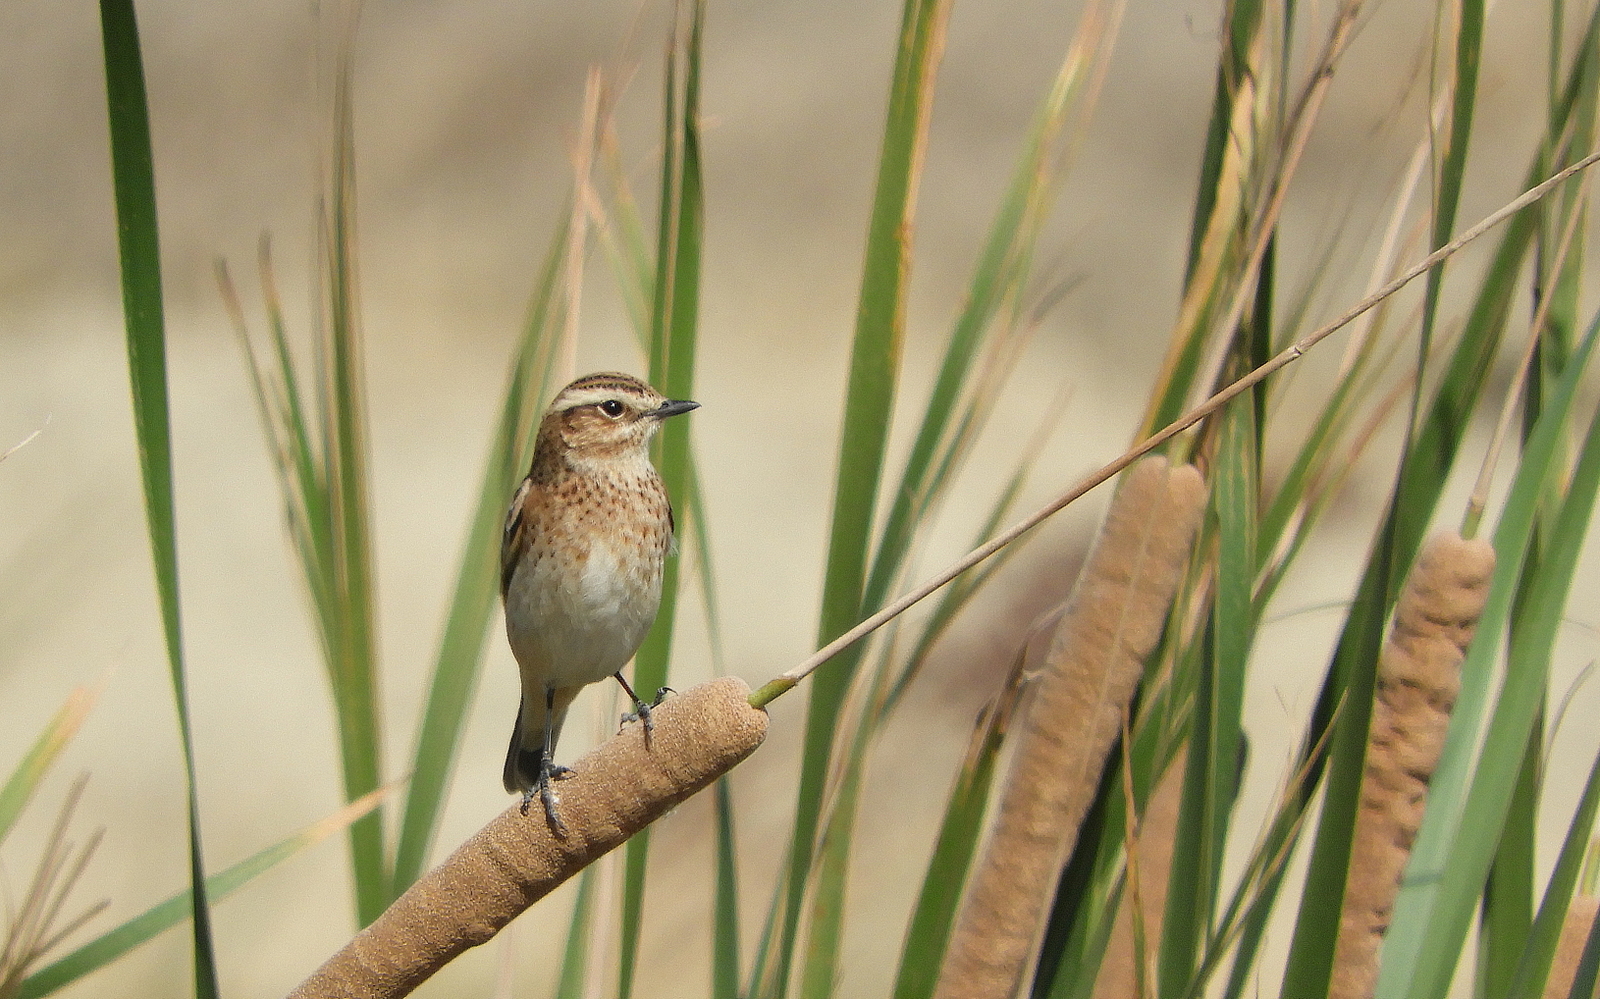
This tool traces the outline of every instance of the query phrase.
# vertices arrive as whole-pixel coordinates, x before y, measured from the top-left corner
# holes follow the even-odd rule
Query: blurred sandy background
[[[95,5],[11,0],[0,18],[0,451],[44,425],[40,438],[0,466],[0,771],[6,772],[74,685],[104,684],[98,707],[0,859],[6,895],[18,897],[70,774],[94,774],[75,829],[107,828],[83,898],[111,898],[102,931],[185,885],[181,768],[153,594],[127,395]],[[374,2],[362,12],[356,83],[359,233],[367,342],[389,771],[403,767],[514,335],[568,183],[567,156],[589,65],[637,65],[621,118],[640,190],[651,193],[664,9],[632,2]],[[139,6],[152,108],[168,305],[184,608],[207,863],[219,869],[333,810],[339,786],[326,688],[240,356],[210,275],[214,257],[227,257],[251,301],[256,237],[270,231],[292,323],[307,328],[312,210],[322,113],[316,51],[333,33],[311,4],[147,2]],[[695,432],[712,520],[730,669],[756,684],[811,651],[862,242],[899,5],[716,0],[709,8],[705,62],[707,236]],[[1072,282],[997,410],[997,424],[922,563],[924,572],[959,552],[1041,411],[1064,385],[1073,392],[1065,424],[1037,460],[1027,507],[1121,450],[1137,418],[1175,309],[1217,45],[1215,0],[1133,0],[1104,93],[1040,255],[1054,278]],[[859,881],[841,996],[884,994],[937,815],[972,718],[1031,613],[1063,591],[1102,499],[1098,494],[1057,519],[961,627],[880,748],[857,864]],[[956,4],[938,98],[920,211],[902,411],[920,409],[932,366],[1026,124],[1067,43],[1077,6],[1021,1]],[[1405,89],[1425,48],[1432,4],[1394,0],[1372,14],[1336,83],[1285,220],[1285,276],[1292,284],[1341,231],[1325,303],[1359,298],[1376,216],[1422,121],[1418,95]],[[1252,692],[1252,808],[1271,792],[1314,691],[1337,615],[1316,608],[1344,598],[1387,478],[1378,468],[1353,483],[1280,603]],[[226,994],[283,995],[351,931],[345,842],[339,838],[276,870],[215,910]],[[1544,20],[1522,20],[1514,2],[1493,13],[1464,224],[1515,195],[1542,113]],[[707,922],[710,844],[699,802],[664,822],[657,837],[641,995],[702,995],[706,973],[696,945]],[[775,704],[772,740],[739,776],[748,943],[757,933],[785,836],[804,696]],[[497,776],[515,698],[514,672],[496,621],[439,843],[448,848],[506,804]],[[486,994],[500,963],[515,964],[516,995],[545,995],[568,904],[565,895],[540,905],[499,942],[458,962],[422,994]],[[170,995],[188,991],[188,941],[174,932],[70,991],[74,995]],[[579,369],[642,367],[600,263],[586,295]],[[1591,558],[1572,628],[1558,686],[1593,656]],[[708,674],[703,628],[685,616],[673,675],[685,686]],[[562,754],[574,757],[594,735],[573,724]],[[1579,738],[1555,759],[1586,764],[1592,748]]]

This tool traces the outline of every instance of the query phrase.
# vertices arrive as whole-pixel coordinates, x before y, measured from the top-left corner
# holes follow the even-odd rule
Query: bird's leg
[[[625,723],[642,720],[646,734],[653,732],[653,719],[651,715],[651,709],[654,705],[647,703],[640,699],[619,670],[614,676],[628,696],[633,702],[635,710],[623,716],[622,721]],[[659,695],[655,704],[659,706],[660,700]]]
[[[548,822],[558,837],[567,838],[568,831],[558,812],[557,799],[550,785],[550,781],[566,779],[572,776],[573,772],[570,768],[553,764],[554,689],[547,686],[546,693],[547,708],[543,736],[543,747],[534,788],[524,790],[521,812],[526,815],[533,797],[536,793],[541,801]]]

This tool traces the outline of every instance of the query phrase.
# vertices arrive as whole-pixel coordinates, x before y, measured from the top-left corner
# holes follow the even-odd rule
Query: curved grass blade
[[[100,7],[122,289],[134,417],[155,578],[185,770],[195,993],[204,999],[217,996],[218,988],[206,889],[181,624],[160,254],[148,109],[134,0],[102,0]]]
[[[951,437],[974,432],[980,420],[958,404],[985,349],[992,345],[991,331],[1004,312],[1014,312],[1030,273],[1035,246],[1045,220],[1064,154],[1062,136],[1069,115],[1078,107],[1089,104],[1104,69],[1115,27],[1098,6],[1090,5],[1069,52],[1035,118],[976,265],[963,308],[952,329],[937,376],[872,559],[871,570],[862,596],[862,610],[875,610],[883,604],[901,570],[915,530],[953,465],[952,455],[961,452]]]
[[[113,962],[133,949],[188,918],[191,913],[191,892],[182,891],[33,974],[23,982],[17,999],[35,999],[52,993]],[[354,821],[371,812],[389,793],[390,788],[383,788],[366,795],[289,837],[222,871],[212,874],[205,883],[208,896],[220,901],[257,876],[296,854],[347,827]]]

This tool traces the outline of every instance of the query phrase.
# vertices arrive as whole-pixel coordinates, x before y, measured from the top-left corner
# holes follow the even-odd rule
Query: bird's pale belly
[[[569,559],[551,552],[518,568],[506,592],[508,636],[517,659],[525,670],[543,665],[543,681],[553,687],[575,686],[600,681],[623,668],[642,642],[656,614],[660,601],[661,569],[659,557],[651,558],[632,547],[621,552],[609,544],[592,542],[584,559]]]

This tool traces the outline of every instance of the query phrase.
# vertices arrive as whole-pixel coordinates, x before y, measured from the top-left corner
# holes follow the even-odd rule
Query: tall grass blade
[[[699,127],[700,61],[705,8],[704,0],[685,0],[678,7],[667,63],[664,149],[649,362],[650,382],[671,399],[693,399],[704,213]],[[618,994],[620,999],[631,997],[637,965],[650,837],[648,828],[630,840],[625,849]],[[664,565],[661,603],[657,618],[634,660],[635,689],[646,699],[666,684],[679,587],[680,561],[670,557]],[[679,497],[679,518],[700,536],[703,531],[703,511],[689,505],[690,421],[667,421],[660,432],[657,465],[669,495]]]
[[[590,941],[594,927],[596,869],[590,866],[581,873],[555,993],[558,999],[580,999],[585,994],[586,970],[588,966]]]
[[[219,995],[205,878],[181,623],[160,253],[148,108],[134,0],[102,0],[100,8],[126,337],[135,426],[153,564],[185,770],[195,995],[207,999]]]
[[[323,474],[327,484],[332,548],[327,566],[331,616],[325,621],[346,795],[351,801],[381,786],[381,738],[377,696],[377,654],[367,480],[367,440],[354,251],[355,181],[351,65],[353,41],[347,37],[340,51],[334,91],[334,132],[328,209],[324,216],[321,243],[326,284],[318,386],[322,415]],[[349,832],[358,922],[364,926],[379,916],[392,897],[381,812],[375,812],[353,823]]]
[[[716,876],[713,908],[712,979],[711,999],[739,999],[739,960],[740,956],[739,897],[740,882],[735,847],[735,821],[731,790],[728,780],[723,779],[714,784],[714,799],[716,830]]]
[[[1376,659],[1391,605],[1394,574],[1410,565],[1459,450],[1464,432],[1482,395],[1515,296],[1519,272],[1537,227],[1536,213],[1524,211],[1511,218],[1479,285],[1473,305],[1427,410],[1410,439],[1384,519],[1335,650],[1330,670],[1313,711],[1312,720],[1301,753],[1311,764],[1307,789],[1314,787],[1325,771],[1339,776],[1337,790],[1330,784],[1329,792],[1337,805],[1331,825],[1326,812],[1313,840],[1311,866],[1305,886],[1300,917],[1283,986],[1284,994],[1318,995],[1326,989],[1334,942],[1331,934],[1318,929],[1321,911],[1343,896],[1351,828],[1369,719]],[[1338,706],[1339,727],[1328,743],[1328,756],[1312,751],[1328,737]],[[1530,168],[1531,184],[1541,180],[1536,164]]]
[[[1085,102],[1084,91],[1096,89],[1115,32],[1114,17],[1090,4],[1072,46],[1034,120],[978,260],[961,312],[954,325],[939,369],[873,556],[861,604],[863,611],[881,607],[900,573],[917,527],[948,475],[955,454],[964,453],[952,438],[981,424],[970,403],[965,409],[960,403],[986,350],[994,350],[994,326],[1005,313],[1015,314],[1027,283],[1038,235],[1046,219],[1064,156],[1063,132],[1069,115]]]
[[[1212,921],[1221,882],[1223,854],[1240,779],[1245,668],[1254,637],[1255,615],[1252,598],[1256,567],[1256,498],[1261,494],[1256,394],[1240,396],[1223,411],[1215,467],[1211,476],[1213,509],[1217,520],[1215,593],[1205,652],[1198,658],[1201,667],[1184,791],[1162,931],[1158,995],[1183,996],[1200,961],[1202,947],[1213,931]]]
[[[882,606],[910,551],[914,534],[945,495],[998,397],[998,388],[1017,359],[1026,336],[1014,328],[1031,268],[1032,256],[1059,169],[1064,124],[1079,97],[1097,81],[1110,19],[1097,5],[1089,7],[1076,40],[1035,120],[973,277],[965,305],[952,330],[943,361],[873,559],[861,603],[863,614]],[[859,792],[874,735],[920,667],[929,645],[981,583],[990,578],[998,563],[947,589],[902,669],[896,671],[897,647],[887,642],[875,667],[867,706],[850,715],[850,749],[842,755],[843,771],[825,820],[824,847],[816,872],[805,977],[807,995],[821,995],[843,938],[845,899]],[[992,531],[1023,479],[1018,469],[989,517]]]
[[[903,344],[905,296],[915,198],[926,140],[933,86],[942,46],[949,0],[905,0],[868,236],[848,382],[818,634],[820,645],[859,620],[871,534]],[[810,879],[836,722],[861,654],[857,651],[844,654],[812,678],[783,911],[778,922],[776,963],[771,981],[761,983],[762,995],[785,995],[799,927],[800,910]],[[834,954],[818,953],[808,966],[813,983],[832,983]]]

